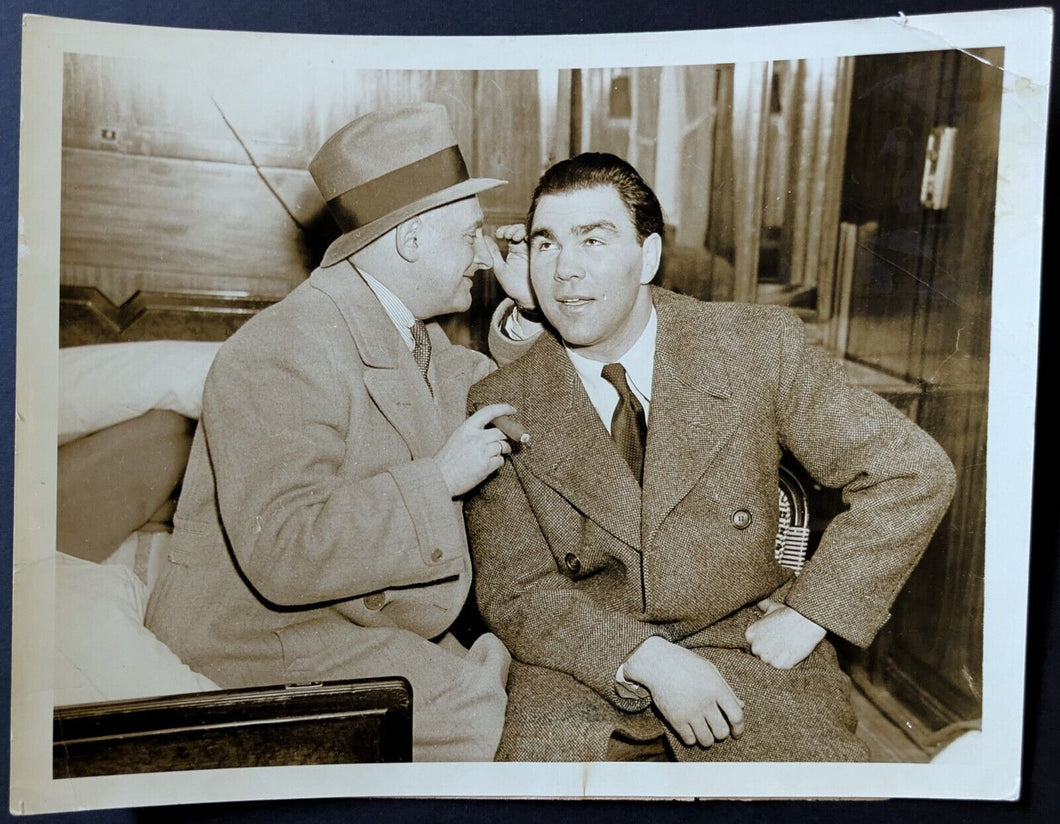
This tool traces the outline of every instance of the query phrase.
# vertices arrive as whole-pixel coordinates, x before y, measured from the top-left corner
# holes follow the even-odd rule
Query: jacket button
[[[385,602],[385,595],[381,592],[377,592],[364,597],[363,601],[366,608],[373,611],[377,611],[383,607]]]
[[[743,509],[739,509],[732,514],[731,521],[735,528],[742,530],[748,527],[752,521],[752,514],[747,510]]]
[[[433,562],[437,562],[441,560],[443,556],[443,551],[437,548],[432,551],[430,558]]]
[[[573,553],[567,553],[564,558],[564,563],[567,569],[573,574],[577,574],[581,568],[581,563],[579,558]]]

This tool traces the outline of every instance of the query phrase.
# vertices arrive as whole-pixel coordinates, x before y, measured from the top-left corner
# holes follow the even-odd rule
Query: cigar
[[[493,419],[492,423],[498,429],[507,437],[513,441],[524,444],[528,444],[530,440],[530,434],[521,423],[511,416],[505,415],[500,415]]]

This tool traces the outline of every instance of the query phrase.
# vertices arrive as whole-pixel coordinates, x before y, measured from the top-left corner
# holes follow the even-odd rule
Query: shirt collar
[[[618,360],[625,370],[629,381],[640,396],[650,401],[657,333],[657,314],[653,305],[648,322],[641,334],[631,347]],[[579,375],[590,380],[599,380],[604,364],[580,355],[569,347],[565,347],[567,354]]]
[[[414,348],[415,344],[411,331],[416,319],[411,311],[398,297],[381,282],[362,269],[356,266],[350,260],[350,264],[359,274],[376,296],[385,312],[410,350]]]

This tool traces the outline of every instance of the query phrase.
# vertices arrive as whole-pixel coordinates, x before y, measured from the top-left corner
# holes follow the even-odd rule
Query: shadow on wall
[[[298,236],[299,252],[305,262],[307,275],[318,267],[328,246],[340,236],[341,232],[328,210],[323,204],[320,209],[314,212],[310,217],[308,221],[304,220],[300,222],[301,230]]]

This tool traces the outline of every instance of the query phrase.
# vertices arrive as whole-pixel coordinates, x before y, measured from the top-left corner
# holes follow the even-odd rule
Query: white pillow
[[[217,685],[184,664],[143,625],[146,597],[143,583],[127,567],[120,565],[105,566],[56,553],[55,673],[54,702],[55,706],[217,690]]]
[[[134,574],[144,586],[143,599],[146,604],[158,578],[167,563],[172,533],[167,531],[149,531],[145,529],[131,533],[116,550],[101,562],[104,565],[122,565]]]
[[[175,341],[149,341],[70,347],[59,349],[58,402],[58,435],[60,444],[157,409],[171,410],[196,419],[200,416],[205,378],[221,344],[217,342]]]

